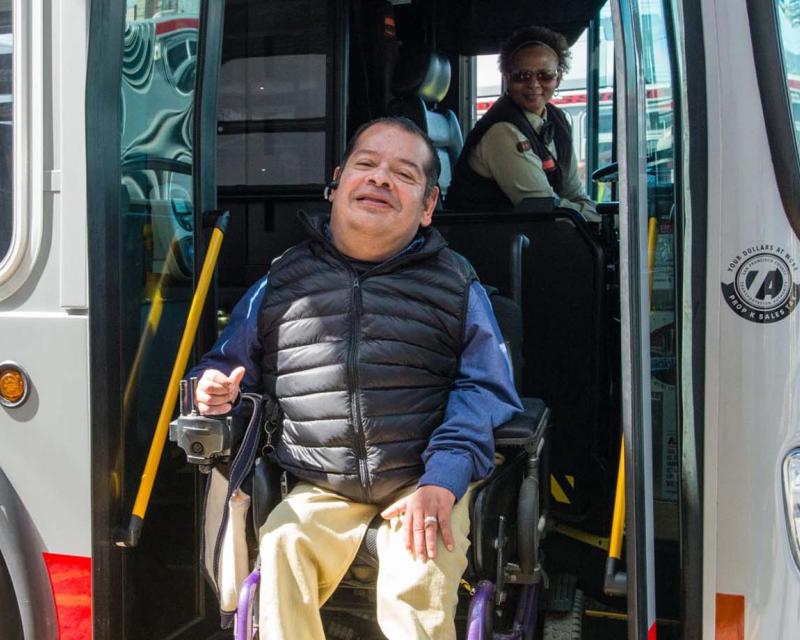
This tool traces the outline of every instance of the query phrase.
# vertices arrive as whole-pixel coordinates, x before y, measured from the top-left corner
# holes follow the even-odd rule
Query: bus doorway
[[[677,532],[679,424],[676,383],[679,367],[675,320],[678,200],[674,121],[675,45],[667,3],[652,3],[631,22],[625,8],[593,0],[555,11],[545,3],[502,2],[490,15],[481,3],[428,2],[320,1],[265,2],[230,0],[224,6],[206,2],[130,3],[119,19],[126,26],[116,84],[122,88],[120,120],[111,123],[120,136],[117,182],[107,190],[120,194],[119,212],[96,227],[96,245],[106,251],[98,293],[107,294],[108,310],[95,316],[98,364],[109,373],[93,393],[94,414],[110,418],[95,430],[97,449],[105,457],[94,480],[99,519],[95,529],[98,574],[110,569],[112,590],[98,597],[99,637],[125,628],[125,637],[212,637],[217,610],[196,566],[201,479],[168,445],[139,548],[121,552],[103,547],[133,498],[206,241],[205,216],[213,209],[230,210],[231,221],[220,258],[216,286],[197,337],[197,354],[211,346],[242,293],[268,270],[270,261],[304,237],[295,213],[326,214],[322,192],[340,158],[348,135],[363,123],[414,99],[392,77],[408,59],[435,53],[449,65],[449,86],[426,110],[451,111],[467,135],[475,96],[474,58],[497,52],[500,42],[515,28],[535,23],[563,31],[571,43],[586,37],[585,114],[574,116],[578,156],[586,160],[586,186],[608,203],[608,219],[635,206],[645,211],[645,231],[616,240],[616,223],[607,224],[605,234],[579,217],[488,212],[466,217],[442,209],[435,220],[453,246],[472,261],[484,282],[509,295],[513,288],[508,266],[512,240],[525,233],[533,249],[522,257],[523,348],[521,394],[542,397],[554,408],[553,474],[547,478],[554,516],[544,547],[548,573],[564,587],[569,603],[542,609],[556,624],[581,601],[577,617],[585,638],[638,637],[654,628],[657,610],[665,637],[681,637],[680,539]],[[608,597],[603,584],[622,432],[626,437],[628,519],[626,592]],[[646,132],[635,128],[632,75],[621,67],[600,77],[598,61],[635,34],[644,42]],[[604,183],[589,179],[601,161],[619,162],[624,171],[607,171]],[[337,614],[335,627],[358,635],[359,622]],[[636,190],[624,167],[637,167]],[[454,163],[458,150],[449,147],[442,152]],[[625,147],[633,137],[635,153]]]
[[[678,348],[675,311],[678,296],[676,230],[679,216],[674,123],[677,50],[672,33],[673,14],[666,3],[650,3],[630,27],[644,40],[645,130],[641,138],[642,199],[647,219],[644,235],[636,238],[636,267],[626,272],[624,305],[648,303],[646,309],[621,310],[619,246],[608,247],[608,258],[581,252],[580,264],[565,259],[564,244],[575,240],[542,232],[534,220],[489,214],[465,219],[443,209],[434,220],[453,246],[472,261],[483,281],[509,294],[508,256],[514,235],[524,232],[534,243],[533,258],[524,258],[524,295],[528,297],[522,394],[548,398],[561,429],[554,446],[558,464],[550,480],[557,525],[548,533],[547,552],[553,574],[568,574],[569,594],[579,590],[586,596],[585,637],[635,636],[653,629],[657,610],[662,637],[681,637],[680,541],[678,528],[679,482]],[[625,198],[617,170],[594,182],[592,173],[618,161],[631,162],[620,148],[620,128],[631,127],[635,117],[618,99],[631,90],[614,74],[614,46],[622,46],[622,23],[612,15],[612,3],[588,2],[573,15],[538,4],[502,3],[491,17],[475,3],[462,11],[447,2],[319,2],[286,3],[228,2],[220,72],[217,168],[219,206],[232,212],[231,228],[220,258],[217,320],[223,328],[234,303],[267,270],[269,262],[303,237],[296,211],[325,215],[328,207],[321,195],[350,133],[366,120],[391,113],[403,96],[392,75],[412,55],[436,52],[449,62],[449,90],[424,109],[453,112],[465,136],[474,122],[477,92],[474,59],[497,52],[501,40],[517,27],[536,23],[563,30],[586,59],[573,61],[585,71],[557,100],[571,113],[586,189],[614,211]],[[603,584],[624,414],[637,450],[627,449],[627,463],[634,472],[628,485],[629,506],[639,515],[628,523],[628,536],[642,543],[629,578],[639,591],[612,597],[605,593]],[[635,325],[638,339],[627,353],[623,377],[621,329]],[[594,321],[570,325],[558,311],[567,308]],[[623,407],[623,388],[637,390],[637,409]],[[551,302],[535,309],[534,300]]]
[[[147,507],[145,532],[131,549],[121,546],[187,315],[207,242],[205,220],[214,206],[215,194],[203,185],[213,184],[213,163],[208,163],[204,130],[214,131],[215,114],[208,116],[216,85],[217,62],[210,68],[202,62],[217,60],[222,16],[213,3],[198,0],[93,3],[88,74],[87,138],[96,144],[88,159],[91,208],[98,214],[91,221],[90,279],[93,298],[105,301],[92,315],[93,514],[94,638],[212,638],[219,630],[216,605],[199,568],[199,518],[204,483],[169,446],[163,452],[155,491]],[[109,96],[120,96],[115,108],[109,108]],[[107,193],[110,199],[93,208]]]

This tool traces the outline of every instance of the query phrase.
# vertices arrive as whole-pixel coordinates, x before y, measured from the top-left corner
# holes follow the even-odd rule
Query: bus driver
[[[438,194],[438,159],[428,138],[408,119],[386,118],[363,125],[354,135],[330,186],[331,215],[328,222],[304,220],[309,237],[274,261],[267,276],[255,284],[234,309],[231,322],[196,370],[203,370],[196,395],[201,412],[210,416],[230,412],[241,388],[273,394],[283,411],[283,432],[272,456],[299,481],[281,504],[273,510],[260,532],[261,581],[260,628],[261,638],[324,639],[319,607],[331,596],[356,554],[369,523],[379,512],[384,518],[378,536],[377,620],[389,639],[454,638],[458,583],[467,565],[469,484],[488,475],[493,465],[493,430],[521,410],[503,343],[487,297],[468,262],[447,248],[441,235],[430,226]]]
[[[543,27],[534,26],[514,32],[501,46],[499,64],[507,91],[492,106],[469,134],[454,171],[446,202],[449,209],[478,211],[511,210],[525,198],[559,197],[561,206],[575,209],[591,220],[598,220],[594,204],[584,192],[577,169],[570,125],[565,114],[549,102],[558,88],[564,72],[568,70],[570,54],[565,36]]]

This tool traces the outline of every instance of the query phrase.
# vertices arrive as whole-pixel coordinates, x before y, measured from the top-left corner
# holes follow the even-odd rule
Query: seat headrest
[[[392,93],[398,97],[417,96],[421,98],[427,103],[438,103],[444,98],[448,91],[451,77],[450,61],[440,54],[430,51],[408,50],[404,48],[401,52],[392,78]]]

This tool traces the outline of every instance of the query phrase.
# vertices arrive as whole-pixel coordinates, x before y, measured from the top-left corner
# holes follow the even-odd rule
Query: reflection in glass
[[[650,299],[651,405],[653,436],[654,495],[656,500],[674,503],[678,499],[679,457],[677,411],[677,364],[675,310],[676,290],[674,250],[675,244],[675,199],[673,162],[674,156],[673,133],[674,111],[671,67],[665,15],[661,4],[654,2],[647,5],[648,9],[640,14],[642,36],[646,99],[645,107],[647,160],[646,169],[648,188],[648,278]]]
[[[132,503],[161,406],[193,292],[194,229],[193,172],[194,99],[200,0],[128,0],[124,35],[121,86],[121,141],[120,300],[120,350],[124,385],[122,401],[122,434],[125,455],[119,463],[124,481],[123,504]],[[167,455],[159,470],[159,479],[148,511],[147,526],[137,555],[126,562],[125,625],[130,639],[164,637],[195,618],[195,595],[200,581],[195,564],[194,534],[193,475],[185,473],[185,463],[180,457]]]
[[[13,50],[12,15],[11,0],[0,0],[0,265],[10,249],[13,227],[13,65]]]

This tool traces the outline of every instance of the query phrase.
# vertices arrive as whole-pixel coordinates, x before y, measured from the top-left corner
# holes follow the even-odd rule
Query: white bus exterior
[[[620,215],[623,413],[628,471],[628,638],[655,638],[654,525],[660,506],[654,498],[650,393],[649,307],[647,279],[647,121],[642,50],[647,34],[641,15],[667,15],[677,54],[673,95],[679,139],[673,170],[681,175],[681,261],[677,266],[679,347],[680,519],[678,527],[685,583],[681,598],[682,637],[725,640],[795,638],[800,634],[800,344],[800,313],[794,312],[800,285],[800,121],[797,108],[797,72],[774,64],[800,54],[800,30],[794,1],[610,0],[615,42],[616,156],[620,164]],[[137,479],[115,456],[137,444],[140,452],[130,469],[139,469],[149,435],[106,420],[121,415],[125,377],[113,355],[125,330],[125,315],[107,305],[118,303],[119,273],[100,273],[122,260],[124,235],[107,204],[120,198],[103,167],[119,180],[120,140],[102,140],[98,131],[121,132],[120,93],[124,20],[147,3],[104,0],[1,0],[0,57],[12,58],[13,90],[0,96],[0,106],[11,103],[12,152],[6,135],[0,154],[13,159],[13,169],[0,176],[0,188],[11,189],[13,206],[0,213],[9,238],[0,244],[0,377],[23,371],[28,388],[22,402],[7,401],[0,411],[0,630],[18,628],[24,640],[111,640],[138,637],[136,617],[149,614],[122,575],[145,581],[152,562],[168,565],[146,523],[142,548],[122,551],[113,545],[113,527],[126,521]],[[224,2],[163,2],[169,9],[152,18],[157,47],[175,30],[197,43],[181,45],[206,58],[196,69],[201,95],[183,92],[181,100],[215,104],[220,61],[219,40]],[[172,568],[186,573],[187,592],[162,603],[156,637],[213,637],[215,621],[199,572],[180,556]],[[171,189],[188,191],[195,210],[215,204],[215,187],[199,180],[214,159],[214,134],[193,142],[207,155],[182,175],[177,164],[162,168]],[[196,504],[177,506],[165,499],[155,511],[191,533],[183,543],[192,557],[197,540],[191,535]],[[192,283],[178,270],[165,317],[181,318]],[[199,499],[198,480],[168,451],[184,491]],[[194,134],[216,131],[216,111],[198,111]],[[776,91],[785,76],[790,82],[782,104]],[[163,388],[147,401],[157,412]],[[171,219],[170,232],[191,236]],[[103,96],[92,85],[117,88]]]

